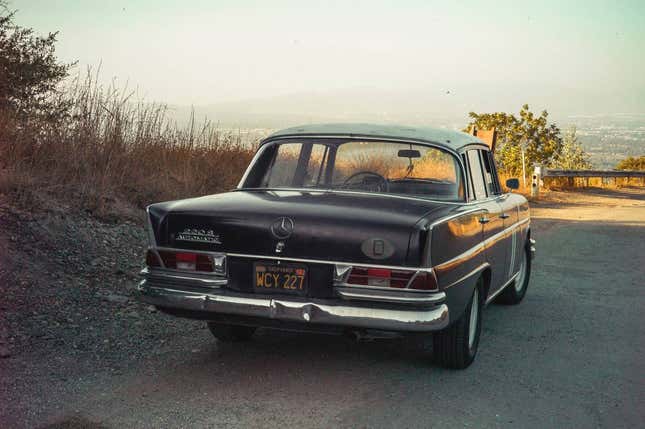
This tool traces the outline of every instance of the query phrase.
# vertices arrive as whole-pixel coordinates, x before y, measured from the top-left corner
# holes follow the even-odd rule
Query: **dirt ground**
[[[214,341],[202,323],[172,318],[134,301],[131,296],[145,241],[144,231],[136,224],[105,225],[85,217],[69,219],[62,213],[27,214],[0,203],[0,427],[301,427],[641,427],[645,416],[645,189],[550,192],[532,204],[532,228],[538,251],[526,299],[518,306],[491,305],[485,311],[479,356],[466,371],[450,371],[431,365],[432,343],[424,338],[381,338],[359,342],[343,337],[261,330],[249,343],[223,344]]]

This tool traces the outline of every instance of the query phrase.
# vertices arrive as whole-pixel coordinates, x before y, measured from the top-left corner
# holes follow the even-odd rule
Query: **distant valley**
[[[197,123],[207,119],[215,123],[222,131],[239,134],[242,139],[250,144],[268,135],[274,130],[306,123],[341,122],[399,123],[415,126],[433,126],[459,130],[467,125],[469,111],[484,112],[503,111],[516,113],[523,103],[507,88],[505,93],[488,92],[477,89],[461,88],[461,90],[443,89],[408,91],[388,91],[368,89],[357,89],[334,93],[319,93],[297,94],[253,100],[226,102],[212,105],[191,107],[174,105],[169,106],[169,115],[180,124],[186,123],[193,114]],[[572,101],[562,101],[568,97],[556,96],[555,90],[521,97],[536,113],[545,108],[550,112],[549,119],[557,124],[563,131],[572,126],[576,126],[578,137],[589,154],[594,167],[604,169],[613,168],[623,157],[645,155],[645,113],[623,113],[611,114],[594,112],[592,108],[581,109]],[[593,95],[584,94],[584,106],[601,106],[605,108],[619,109],[619,102],[599,104]],[[637,111],[637,105],[633,104],[630,111]],[[584,114],[570,114],[582,110]]]

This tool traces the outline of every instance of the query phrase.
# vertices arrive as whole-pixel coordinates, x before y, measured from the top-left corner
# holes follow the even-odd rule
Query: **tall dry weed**
[[[99,84],[97,75],[89,71],[71,82],[58,101],[61,107],[70,106],[66,116],[55,121],[38,118],[18,121],[8,112],[0,112],[0,191],[19,196],[35,192],[57,198],[77,207],[101,213],[109,212],[112,205],[125,203],[140,207],[152,202],[220,192],[234,187],[241,176],[253,153],[254,147],[241,141],[236,134],[223,132],[210,122],[197,123],[193,115],[187,125],[179,126],[171,120],[164,105],[135,100],[136,92],[119,89],[114,85],[103,87]]]

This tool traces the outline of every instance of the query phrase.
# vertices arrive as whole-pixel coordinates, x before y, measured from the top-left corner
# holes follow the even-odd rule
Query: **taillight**
[[[196,270],[197,262],[197,254],[191,253],[175,253],[175,268],[183,270]]]
[[[410,289],[421,290],[438,290],[437,280],[435,276],[434,272],[419,272],[412,282],[409,287]]]
[[[395,270],[380,268],[353,267],[347,280],[347,284],[395,288],[404,289],[410,283],[409,289],[422,290],[438,290],[436,279],[433,273],[423,272],[418,272],[415,277],[415,271],[399,270]]]
[[[212,255],[201,253],[162,251],[158,251],[163,262],[163,266],[166,268],[190,271],[213,272],[220,274],[225,274],[225,255]],[[154,252],[148,251],[147,260],[148,266],[155,267],[161,266],[157,260],[157,265],[150,265],[151,259],[150,253],[154,256]]]

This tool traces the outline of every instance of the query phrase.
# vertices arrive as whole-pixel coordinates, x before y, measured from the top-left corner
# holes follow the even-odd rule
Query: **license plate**
[[[261,263],[254,263],[254,284],[256,292],[262,292],[266,293],[271,292],[298,294],[305,294],[307,285],[307,267],[300,265],[279,264]]]

